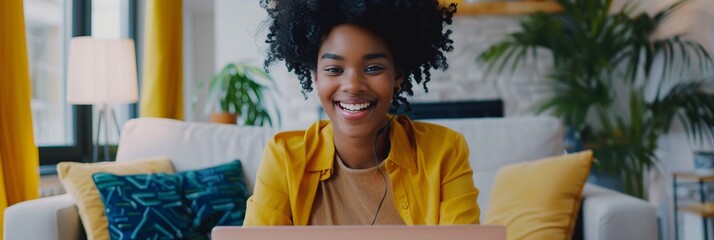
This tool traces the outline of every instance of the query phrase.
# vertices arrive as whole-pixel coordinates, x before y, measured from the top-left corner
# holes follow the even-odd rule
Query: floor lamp
[[[119,125],[113,110],[108,104],[121,104],[134,103],[138,101],[137,75],[134,42],[130,39],[98,39],[90,37],[76,37],[71,39],[69,55],[68,69],[67,102],[79,105],[90,104],[102,105],[99,114],[93,150],[93,162],[98,162],[99,134],[104,126],[104,161],[109,161],[109,141],[110,115],[119,134]]]

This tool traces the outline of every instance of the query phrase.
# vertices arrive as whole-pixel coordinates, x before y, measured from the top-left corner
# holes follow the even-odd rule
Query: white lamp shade
[[[134,43],[132,39],[97,39],[89,37],[76,37],[71,39],[68,66],[67,102],[75,104],[97,104],[120,103],[133,103],[138,101],[137,76]]]

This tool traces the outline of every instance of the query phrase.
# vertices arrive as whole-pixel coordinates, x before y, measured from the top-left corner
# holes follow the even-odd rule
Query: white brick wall
[[[505,104],[505,116],[513,116],[532,115],[531,110],[532,106],[548,92],[548,88],[543,85],[544,77],[550,63],[550,57],[544,54],[539,55],[539,61],[530,61],[512,72],[507,68],[501,76],[486,76],[486,63],[476,63],[477,56],[492,44],[504,38],[508,33],[516,31],[520,28],[519,24],[520,16],[457,16],[451,26],[455,50],[447,55],[451,67],[445,72],[433,71],[433,78],[429,85],[430,93],[425,93],[419,88],[415,93],[413,102],[432,101],[455,101],[472,100],[503,99]]]

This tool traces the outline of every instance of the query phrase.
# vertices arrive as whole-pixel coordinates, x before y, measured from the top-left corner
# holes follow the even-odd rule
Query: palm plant
[[[534,13],[521,22],[522,30],[510,34],[503,40],[494,44],[479,56],[477,60],[488,63],[487,73],[502,73],[506,67],[515,68],[522,65],[526,58],[535,58],[537,52],[545,50],[551,53],[553,58],[553,68],[547,76],[553,82],[554,94],[540,103],[536,109],[537,113],[548,112],[563,119],[566,125],[580,131],[595,126],[592,134],[582,135],[581,141],[595,152],[600,168],[620,174],[626,192],[638,197],[644,197],[643,173],[656,162],[657,138],[668,132],[675,116],[683,122],[689,135],[697,141],[714,140],[714,94],[702,91],[708,80],[682,81],[683,70],[696,65],[703,70],[709,70],[713,62],[710,53],[698,43],[684,39],[681,34],[659,39],[650,39],[654,32],[684,1],[678,2],[652,16],[645,13],[633,14],[635,6],[629,3],[619,10],[611,12],[612,0],[558,0],[564,11],[558,14]],[[655,61],[662,61],[661,71],[654,71]],[[654,89],[654,96],[646,96],[645,91]],[[618,99],[625,99],[627,103],[623,104]]]

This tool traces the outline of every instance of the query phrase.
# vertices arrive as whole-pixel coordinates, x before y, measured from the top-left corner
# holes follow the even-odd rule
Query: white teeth
[[[365,109],[370,106],[370,104],[369,102],[360,104],[352,104],[344,103],[340,102],[339,104],[343,109],[351,111],[359,111]]]

